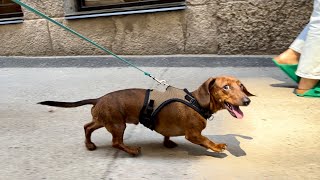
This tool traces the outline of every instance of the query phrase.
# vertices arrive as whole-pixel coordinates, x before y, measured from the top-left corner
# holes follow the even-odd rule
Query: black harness
[[[206,119],[210,118],[212,114],[211,111],[200,106],[198,102],[187,89],[184,89],[185,94],[184,99],[176,98],[171,98],[162,102],[155,110],[154,107],[154,102],[156,102],[152,99],[149,99],[150,93],[150,92],[154,90],[150,89],[147,89],[146,92],[143,108],[141,109],[139,119],[140,123],[152,130],[154,130],[155,126],[155,119],[156,115],[160,112],[162,108],[171,103],[176,102],[180,102],[195,110],[197,112],[204,118]]]

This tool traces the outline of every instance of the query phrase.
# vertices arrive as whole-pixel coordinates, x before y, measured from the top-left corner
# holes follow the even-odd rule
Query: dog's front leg
[[[200,132],[196,130],[190,131],[188,131],[185,136],[186,139],[195,144],[201,145],[202,146],[213,151],[218,152],[222,152],[226,149],[227,145],[225,144],[216,144],[210,140],[206,137],[201,135],[201,132]]]

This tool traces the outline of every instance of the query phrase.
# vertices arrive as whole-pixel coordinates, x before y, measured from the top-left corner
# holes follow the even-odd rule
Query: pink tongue
[[[235,108],[233,108],[232,110],[234,114],[235,114],[238,119],[242,119],[243,117],[243,113],[240,109],[240,108],[233,109]]]

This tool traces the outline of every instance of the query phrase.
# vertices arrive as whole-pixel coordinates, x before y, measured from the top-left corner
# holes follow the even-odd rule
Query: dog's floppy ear
[[[195,89],[194,95],[201,107],[208,107],[210,103],[210,90],[213,85],[215,82],[215,78],[210,78],[202,84],[196,91]]]
[[[244,93],[248,96],[256,96],[254,95],[248,91],[246,87],[242,84],[242,89]]]

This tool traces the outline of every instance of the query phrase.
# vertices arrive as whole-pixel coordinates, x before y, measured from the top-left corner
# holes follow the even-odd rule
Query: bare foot
[[[301,94],[302,94],[311,89],[320,81],[316,79],[313,79],[301,78],[300,83],[299,81],[298,89],[296,89],[296,93]]]
[[[291,49],[288,49],[282,53],[278,56],[274,58],[279,64],[298,64],[300,56],[300,53],[297,52]]]

